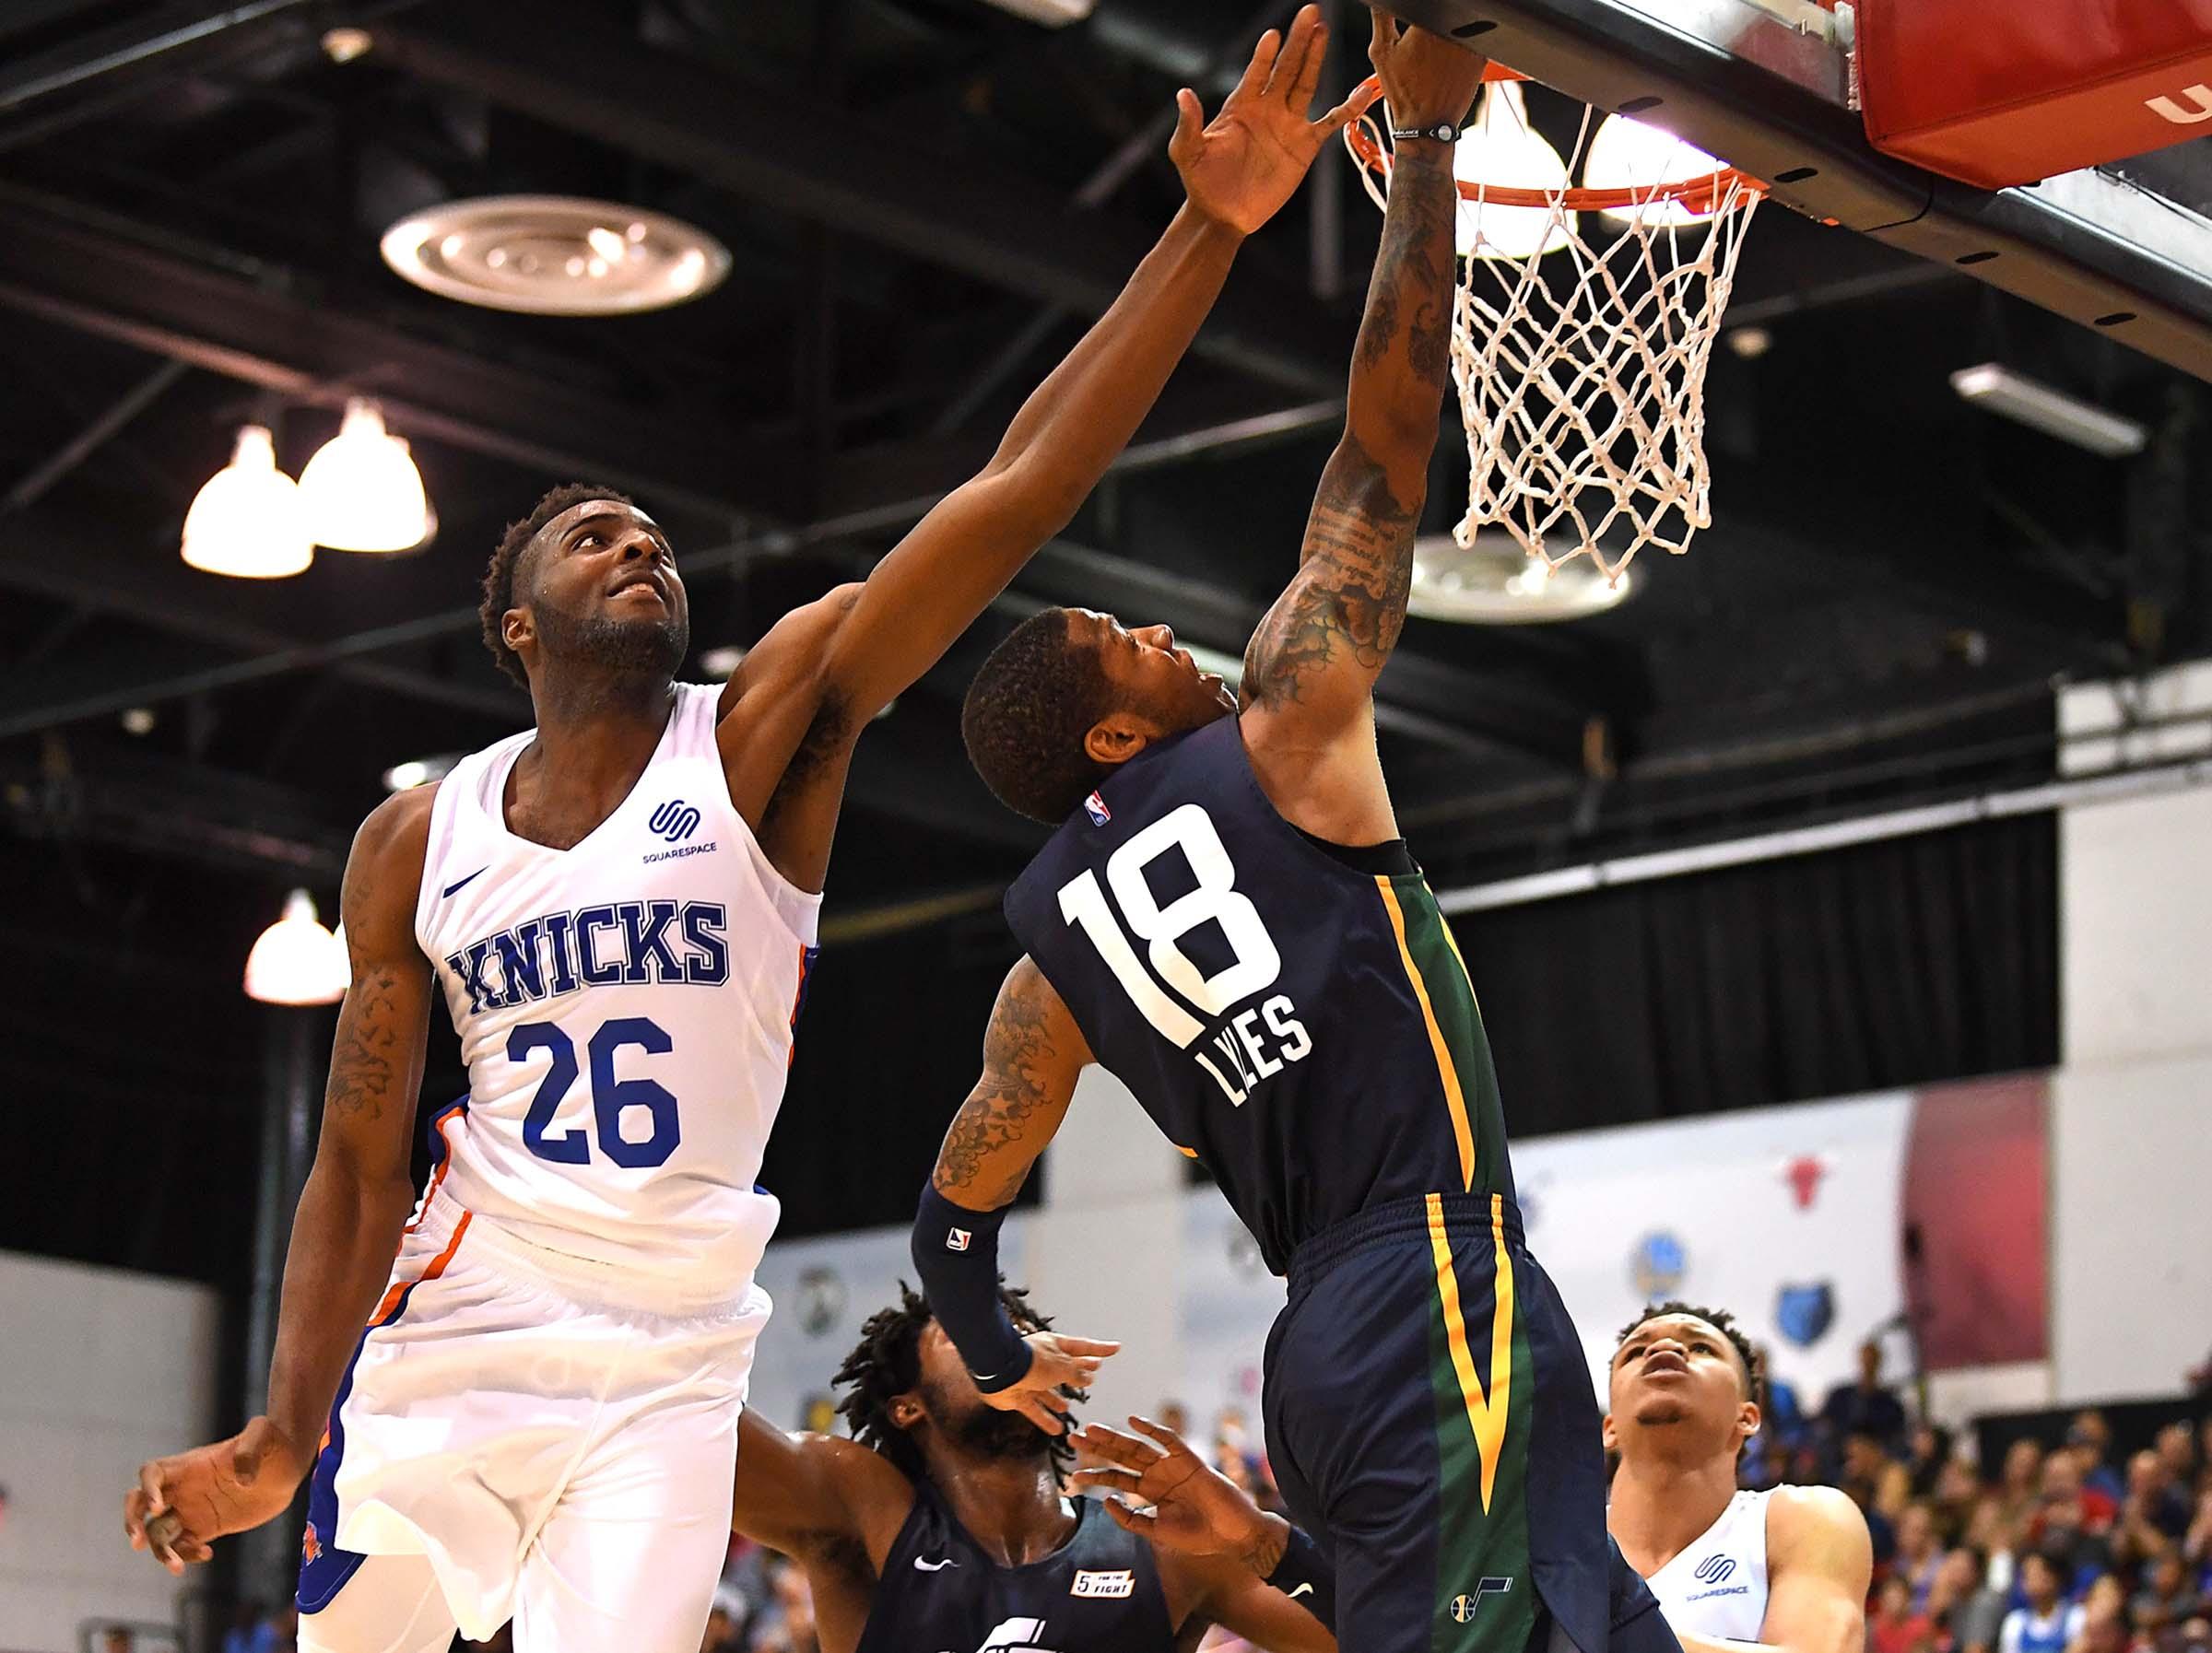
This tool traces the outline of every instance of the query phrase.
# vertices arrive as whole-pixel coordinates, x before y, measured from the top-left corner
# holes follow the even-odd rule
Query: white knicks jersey
[[[1755,1642],[1761,1640],[1768,1599],[1767,1515],[1771,1491],[1739,1491],[1710,1529],[1647,1580],[1668,1623],[1677,1634],[1689,1633],[1723,1640]]]
[[[436,793],[415,933],[443,987],[470,1076],[465,1115],[444,1123],[449,1160],[429,1192],[535,1246],[620,1268],[641,1302],[712,1303],[743,1295],[780,1212],[755,1179],[782,1096],[814,944],[820,897],[798,890],[776,873],[731,802],[715,738],[717,687],[678,684],[665,734],[631,791],[602,824],[569,850],[547,848],[508,831],[502,801],[511,768],[535,735],[526,731],[461,761]]]

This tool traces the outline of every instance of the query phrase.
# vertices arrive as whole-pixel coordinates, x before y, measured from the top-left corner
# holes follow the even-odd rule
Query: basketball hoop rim
[[[1677,203],[1695,212],[1710,215],[1734,196],[1767,193],[1766,183],[1734,167],[1724,165],[1693,179],[1639,189],[1635,187],[1543,189],[1488,185],[1477,182],[1455,181],[1459,194],[1465,200],[1496,206],[1547,209],[1557,206],[1571,212],[1628,211],[1662,202]],[[1343,128],[1347,147],[1364,167],[1387,178],[1393,161],[1371,122],[1360,119]],[[1485,71],[1485,83],[1527,80],[1528,76],[1492,61]],[[1379,77],[1371,76],[1361,89],[1380,89]]]

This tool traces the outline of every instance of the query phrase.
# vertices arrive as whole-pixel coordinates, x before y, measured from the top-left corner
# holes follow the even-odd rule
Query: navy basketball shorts
[[[1288,1299],[1266,1347],[1264,1404],[1269,1460],[1294,1517],[1327,1552],[1336,1574],[1336,1638],[1359,1653],[1680,1653],[1646,1585],[1627,1567],[1605,1529],[1605,1476],[1598,1415],[1582,1343],[1551,1283],[1524,1249],[1517,1210],[1497,1194],[1434,1194],[1380,1205],[1309,1240],[1291,1260]]]

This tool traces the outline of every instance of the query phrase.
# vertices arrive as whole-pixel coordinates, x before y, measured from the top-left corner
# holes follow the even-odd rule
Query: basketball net
[[[1703,444],[1705,377],[1748,223],[1764,189],[1759,182],[1651,129],[1629,123],[1597,141],[1618,172],[1625,153],[1629,182],[1618,187],[1572,187],[1571,176],[1595,168],[1591,110],[1565,162],[1527,126],[1519,88],[1509,79],[1490,83],[1460,146],[1460,165],[1533,146],[1558,182],[1514,189],[1460,176],[1459,271],[1451,358],[1472,462],[1467,510],[1453,535],[1465,547],[1481,527],[1499,525],[1548,569],[1586,554],[1614,580],[1646,544],[1679,554],[1710,521],[1710,475]],[[1344,133],[1371,199],[1384,205],[1393,158],[1378,123],[1365,117]]]

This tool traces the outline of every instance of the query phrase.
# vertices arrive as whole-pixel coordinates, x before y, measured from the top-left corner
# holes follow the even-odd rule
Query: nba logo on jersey
[[[1084,801],[1083,806],[1093,826],[1102,826],[1111,821],[1112,814],[1099,791],[1094,791]]]

